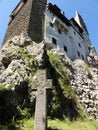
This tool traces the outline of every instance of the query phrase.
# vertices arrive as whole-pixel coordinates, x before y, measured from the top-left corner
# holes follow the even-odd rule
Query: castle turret
[[[82,17],[81,16],[78,12],[79,11],[76,11],[76,15],[74,19],[75,19],[75,20],[79,25],[82,29],[84,29],[88,34],[87,28]]]
[[[45,4],[47,4],[47,0],[20,0],[19,4],[16,7],[12,12],[10,16],[10,22],[9,22],[7,31],[4,39],[3,44],[8,40],[16,35],[20,35],[22,33],[27,33],[33,41],[37,42],[41,42],[44,38],[44,24],[45,18],[44,14],[45,8],[46,7]]]

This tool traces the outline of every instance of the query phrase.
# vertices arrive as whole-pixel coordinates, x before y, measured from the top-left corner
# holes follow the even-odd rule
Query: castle
[[[16,7],[12,12],[10,16],[10,20],[8,26],[8,27],[4,40],[3,44],[8,40],[16,35],[20,35],[22,33],[27,33],[30,38],[34,41],[38,43],[39,43],[44,40],[46,44],[49,48],[57,48],[61,50],[69,56],[72,60],[77,59],[83,59],[85,62],[87,59],[87,55],[89,55],[91,43],[90,40],[86,25],[85,24],[82,18],[78,12],[76,12],[76,14],[75,18],[67,19],[63,12],[55,5],[50,4],[52,3],[47,4],[47,0],[20,0],[19,4]]]

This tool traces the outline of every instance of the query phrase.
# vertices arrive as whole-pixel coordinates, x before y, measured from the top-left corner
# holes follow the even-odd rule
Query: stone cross
[[[48,79],[46,79],[46,70],[40,70],[38,74],[38,77],[35,83],[36,85],[36,89],[34,90],[37,90],[36,104],[35,111],[35,117],[34,126],[34,130],[47,130],[47,90],[53,89],[52,88],[52,80]]]

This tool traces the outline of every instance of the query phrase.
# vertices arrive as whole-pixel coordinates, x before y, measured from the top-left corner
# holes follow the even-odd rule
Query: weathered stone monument
[[[39,70],[38,77],[35,84],[37,86],[35,87],[37,88],[33,89],[37,91],[36,101],[35,114],[35,115],[34,130],[47,130],[47,91],[52,89],[52,80],[48,79],[47,80],[46,74],[46,70]]]

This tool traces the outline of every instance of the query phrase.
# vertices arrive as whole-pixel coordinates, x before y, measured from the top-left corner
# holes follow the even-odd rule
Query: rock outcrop
[[[34,82],[37,76],[37,71],[40,69],[46,69],[48,78],[54,79],[53,80],[53,90],[49,97],[49,102],[48,107],[49,111],[49,115],[53,117],[62,115],[63,118],[69,115],[72,119],[78,117],[76,116],[81,115],[79,110],[82,109],[85,114],[86,112],[90,119],[94,119],[98,120],[98,56],[94,50],[93,49],[87,59],[88,59],[88,63],[86,63],[79,59],[74,60],[76,61],[72,61],[63,53],[56,49],[50,49],[52,50],[47,49],[44,40],[40,43],[36,43],[31,40],[28,36],[27,34],[21,34],[20,36],[16,36],[5,43],[1,49],[0,50],[0,122],[7,121],[8,119],[12,119],[17,117],[21,115],[18,108],[24,109],[25,107],[29,108],[34,109],[35,100],[36,94],[36,92],[32,92],[32,87],[34,87]],[[6,114],[9,115],[6,119]]]

